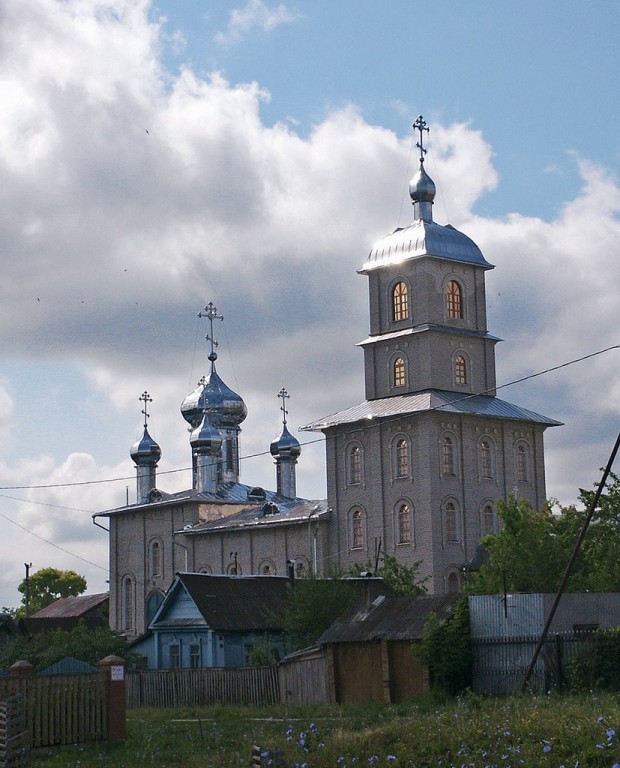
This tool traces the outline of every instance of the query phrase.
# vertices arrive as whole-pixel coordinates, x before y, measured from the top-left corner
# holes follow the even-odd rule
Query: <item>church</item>
[[[214,322],[222,319],[212,302],[201,313],[209,322],[210,369],[181,405],[181,414],[189,426],[194,485],[187,491],[169,494],[157,486],[157,464],[162,452],[147,430],[149,393],[143,393],[144,435],[130,450],[137,472],[137,502],[93,516],[108,518],[110,542],[110,625],[132,638],[143,634],[177,572],[283,575],[292,567],[297,575],[320,574],[366,564],[386,552],[408,565],[418,562],[429,593],[440,594],[459,591],[464,566],[473,559],[481,537],[497,529],[496,502],[513,494],[540,509],[546,501],[543,433],[559,422],[496,397],[495,346],[498,341],[487,329],[485,274],[492,266],[471,239],[450,225],[435,224],[432,209],[437,188],[424,168],[426,123],[421,116],[412,125],[418,133],[419,169],[409,185],[414,217],[410,225],[396,230],[375,243],[359,271],[369,279],[369,336],[359,343],[364,353],[365,401],[301,427],[326,435],[327,500],[307,500],[296,496],[296,472],[302,446],[287,428],[286,390],[281,390],[282,432],[269,446],[276,465],[276,491],[244,485],[239,476],[239,435],[247,412],[243,399],[226,385],[218,373]]]

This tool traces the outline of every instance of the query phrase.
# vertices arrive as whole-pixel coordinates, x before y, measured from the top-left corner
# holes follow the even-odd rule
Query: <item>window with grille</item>
[[[406,382],[406,367],[404,359],[402,357],[398,357],[394,362],[393,367],[393,385],[396,387],[404,386]]]
[[[408,319],[409,315],[408,286],[403,282],[398,282],[393,290],[392,298],[393,318],[394,321],[400,321]]]
[[[456,384],[462,385],[467,384],[467,367],[465,358],[461,355],[457,355],[455,359],[455,380]]]
[[[352,516],[352,538],[351,545],[352,549],[362,549],[364,545],[364,532],[363,528],[364,522],[362,510],[355,510]]]
[[[361,448],[357,445],[353,445],[349,451],[349,484],[360,484],[362,480],[362,457]]]
[[[485,505],[483,512],[483,535],[489,534],[494,532],[495,528],[495,515],[492,505]]]
[[[396,444],[396,477],[400,478],[409,476],[409,442],[404,438],[400,438]]]
[[[452,438],[447,436],[443,438],[442,447],[442,474],[446,476],[455,475],[454,466],[454,446]]]
[[[456,281],[452,280],[448,282],[446,292],[447,307],[448,317],[454,319],[462,319],[463,315],[462,298],[462,291],[460,286]]]
[[[403,503],[400,506],[398,510],[398,544],[407,544],[411,543],[411,511],[408,505]]]
[[[488,441],[484,440],[480,444],[480,454],[481,476],[485,479],[490,479],[493,477],[492,466],[491,447]]]
[[[527,451],[524,445],[519,445],[517,448],[516,460],[517,466],[517,477],[518,481],[524,482],[528,481]]]
[[[445,509],[445,520],[446,542],[458,542],[457,515],[457,511],[455,505],[451,502],[447,502]]]

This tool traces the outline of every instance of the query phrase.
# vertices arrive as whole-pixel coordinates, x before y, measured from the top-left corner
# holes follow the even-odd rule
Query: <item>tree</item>
[[[297,649],[312,645],[334,620],[348,609],[354,603],[355,591],[337,575],[321,579],[312,573],[306,577],[297,579],[288,597],[282,624],[286,634],[288,644]]]
[[[36,572],[19,584],[18,589],[23,595],[22,602],[24,609],[28,607],[30,613],[40,610],[60,598],[80,595],[87,589],[87,583],[84,577],[71,570],[60,570],[49,566]],[[28,590],[28,606],[26,606],[27,594]]]
[[[403,564],[393,555],[382,553],[379,564],[374,575],[381,577],[394,595],[415,597],[427,593],[425,583],[429,577],[420,577],[419,570],[422,561],[416,561],[410,566]],[[373,571],[374,565],[369,561],[364,565],[356,564],[350,570],[350,575],[359,576],[365,571]]]
[[[434,613],[430,615],[424,627],[422,640],[416,654],[429,668],[431,686],[451,694],[456,694],[472,686],[472,666],[473,660],[470,640],[468,598],[463,594],[456,604],[451,617],[442,620]]]

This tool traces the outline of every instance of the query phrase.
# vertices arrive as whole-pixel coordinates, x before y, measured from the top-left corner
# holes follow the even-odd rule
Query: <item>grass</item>
[[[502,699],[486,699],[471,695],[458,700],[441,701],[431,697],[401,705],[255,709],[218,706],[198,709],[133,709],[128,711],[128,740],[122,743],[101,742],[34,751],[31,756],[31,768],[144,768],[249,768],[253,743],[265,750],[282,750],[285,768],[352,768],[362,766],[401,768],[492,768],[496,766],[534,768],[620,768],[620,697],[608,694],[590,696],[518,696]],[[273,751],[263,759],[273,758]]]

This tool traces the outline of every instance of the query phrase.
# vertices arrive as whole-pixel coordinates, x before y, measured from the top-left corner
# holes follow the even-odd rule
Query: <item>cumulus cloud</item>
[[[267,6],[262,0],[250,0],[242,9],[233,9],[230,14],[227,29],[214,35],[214,41],[222,45],[230,45],[238,43],[254,29],[270,32],[282,24],[289,24],[303,17],[300,14],[290,10],[284,3],[274,7]]]
[[[203,77],[187,67],[173,77],[159,61],[162,26],[148,20],[149,3],[121,0],[26,0],[2,4],[0,47],[2,121],[0,125],[0,235],[3,263],[0,309],[0,353],[8,368],[0,387],[0,430],[9,446],[0,469],[1,486],[57,486],[16,491],[0,505],[9,533],[0,542],[0,603],[10,604],[25,561],[85,571],[93,590],[106,588],[101,568],[75,562],[45,541],[79,553],[99,566],[107,564],[106,534],[91,525],[91,513],[135,498],[134,469],[127,452],[142,428],[139,395],[147,388],[153,399],[149,429],[161,446],[160,488],[173,491],[188,486],[190,457],[187,431],[178,406],[207,368],[206,328],[196,315],[212,299],[226,319],[218,331],[218,370],[227,383],[246,399],[249,413],[240,439],[243,477],[248,484],[276,485],[268,444],[279,430],[278,390],[287,386],[290,429],[363,400],[362,352],[354,346],[368,331],[366,280],[356,274],[374,240],[410,220],[411,210],[403,180],[412,138],[366,122],[354,105],[331,111],[304,136],[286,124],[265,125],[260,109],[270,95],[260,83],[231,83],[215,72]],[[474,203],[498,184],[492,149],[479,130],[466,123],[432,124],[427,169],[438,186],[435,220],[454,224],[476,240],[496,269],[488,274],[489,331],[505,339],[498,347],[498,382],[506,382],[617,343],[620,189],[603,168],[581,162],[582,190],[552,221],[514,214],[498,221],[473,215]],[[507,399],[564,421],[568,426],[548,432],[548,492],[568,502],[574,498],[578,484],[590,486],[605,459],[610,429],[620,410],[616,352],[500,392]],[[303,447],[297,486],[306,497],[320,497],[326,492],[321,442]],[[253,2],[245,10],[266,29],[290,13]],[[21,362],[37,366],[36,380],[8,366]],[[93,485],[67,484],[112,478],[118,482]],[[19,433],[28,433],[30,444],[16,443]],[[303,443],[316,436],[298,433]]]

